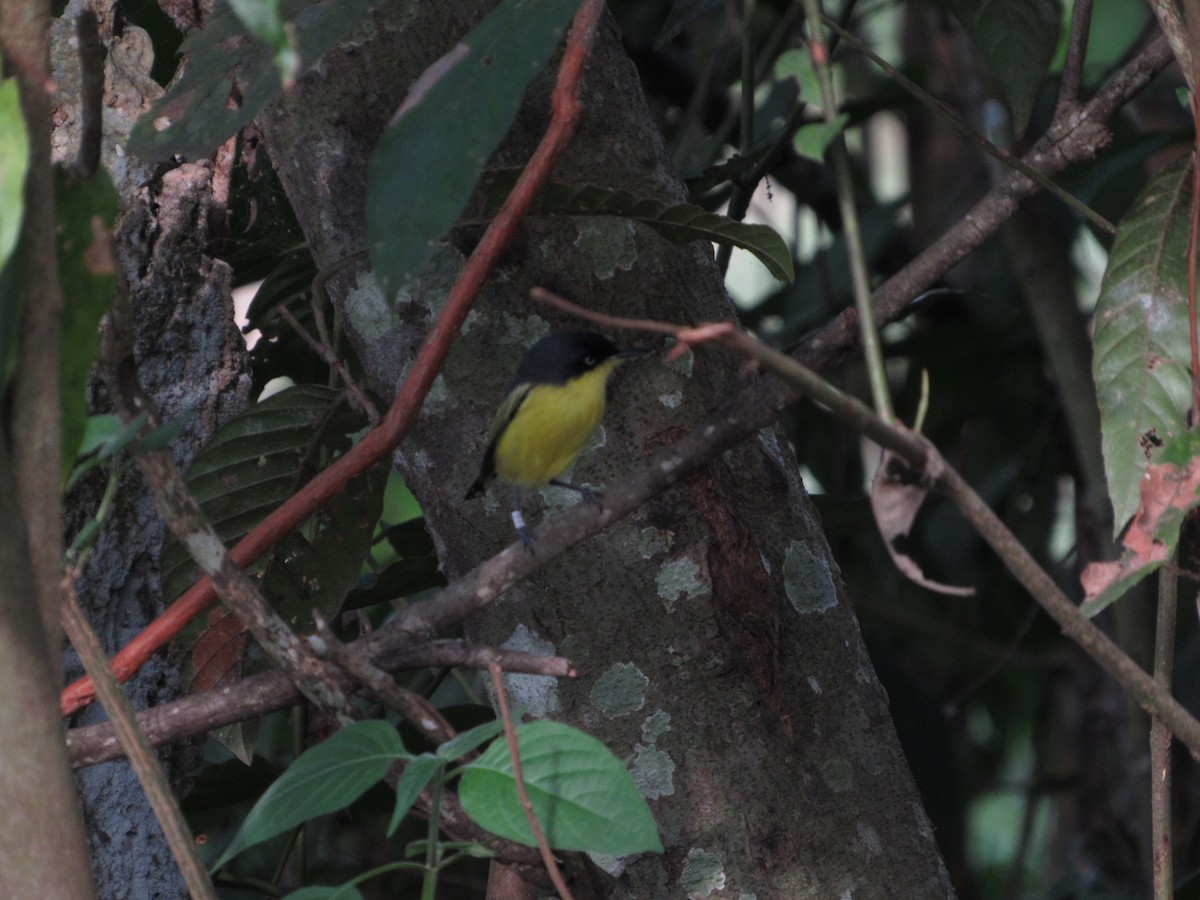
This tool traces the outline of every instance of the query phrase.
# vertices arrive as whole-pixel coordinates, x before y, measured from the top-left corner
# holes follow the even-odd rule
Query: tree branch
[[[123,750],[140,782],[192,897],[207,900],[217,900],[217,894],[197,851],[197,846],[166,776],[145,735],[138,727],[136,715],[132,705],[108,670],[104,650],[79,606],[72,585],[77,572],[69,572],[63,579],[62,624],[87,672],[96,673],[99,695]]]
[[[211,691],[194,694],[143,711],[138,714],[139,725],[155,748],[175,743],[230,724],[258,717],[294,705],[302,700],[301,694],[283,671],[271,670]],[[525,652],[478,646],[459,640],[439,641],[405,649],[395,640],[389,642],[386,638],[376,642],[374,655],[364,656],[372,665],[387,671],[455,666],[460,668],[485,669],[490,659],[498,659],[506,671],[557,677],[574,677],[575,673],[568,660],[561,657],[544,657]],[[65,737],[71,767],[80,768],[120,758],[123,754],[110,722],[70,729]],[[343,690],[354,690],[354,680],[343,671],[334,675]],[[357,655],[365,655],[364,639],[360,638],[349,647]]]

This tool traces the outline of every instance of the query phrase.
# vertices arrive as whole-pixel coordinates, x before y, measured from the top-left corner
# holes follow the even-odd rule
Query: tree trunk
[[[766,430],[593,541],[545,568],[472,623],[471,632],[483,641],[553,650],[573,657],[581,674],[575,681],[509,680],[528,710],[586,728],[629,764],[659,823],[667,854],[610,862],[636,896],[943,897],[952,893],[836,568],[790,453],[775,430]],[[527,221],[520,240],[485,287],[447,368],[397,460],[423,508],[450,578],[513,540],[503,503],[461,500],[476,471],[488,420],[523,349],[560,317],[527,301],[528,288],[543,284],[607,312],[689,322],[733,317],[708,247],[676,247],[621,219]],[[365,247],[363,204],[367,155],[415,77],[465,33],[483,12],[460,4],[407,3],[376,13],[369,36],[333,51],[258,125],[321,266]],[[669,201],[683,198],[612,22],[607,20],[584,81],[586,120],[554,177],[561,181],[598,183]],[[585,450],[573,477],[599,485],[610,482],[720,406],[739,380],[737,363],[707,351],[670,366],[644,361],[628,365],[618,378],[600,449]],[[463,260],[459,245],[441,244],[413,287],[392,303],[362,267],[332,280],[331,293],[376,389],[390,397]],[[552,67],[536,80],[493,165],[523,164],[547,122]],[[545,504],[574,502],[550,488]],[[532,524],[550,515],[530,508]]]

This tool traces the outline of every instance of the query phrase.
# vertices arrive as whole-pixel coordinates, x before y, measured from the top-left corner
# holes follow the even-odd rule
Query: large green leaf
[[[338,408],[339,392],[317,385],[298,385],[267,398],[226,423],[192,463],[187,475],[188,485],[214,529],[226,544],[233,544],[298,489],[301,484],[322,465],[321,448],[344,449],[348,444],[348,436],[363,424],[344,407]],[[195,578],[194,566],[183,547],[171,542],[162,553],[163,593],[168,599],[179,595]]]
[[[982,56],[993,77],[1001,84],[1013,116],[1014,129],[1019,133],[1025,128],[1040,86],[1046,75],[1054,55],[1061,18],[1056,0],[948,0],[948,6],[965,28]]]
[[[669,241],[681,244],[701,240],[735,246],[754,254],[778,280],[790,282],[795,276],[791,252],[781,237],[769,226],[739,222],[690,203],[672,203],[594,185],[573,185],[551,182],[543,188],[532,209],[531,213],[583,216],[611,216],[635,220],[654,229]],[[496,214],[519,176],[520,170],[498,169],[487,172],[481,180],[477,197],[465,217],[468,221],[489,219]]]
[[[106,171],[102,168],[86,182],[75,179],[61,167],[56,167],[56,186],[59,272],[64,299],[61,364],[62,440],[64,474],[69,471],[80,448],[86,427],[86,390],[99,345],[98,327],[117,283],[112,258],[105,245],[118,211],[119,199]]]
[[[17,326],[25,285],[24,266],[7,265],[19,238],[23,219],[26,177],[29,159],[28,138],[22,113],[15,79],[0,79],[0,385],[7,378],[15,351]],[[19,254],[15,262],[24,262]]]
[[[445,768],[446,762],[430,754],[422,754],[408,761],[396,785],[396,802],[387,833],[389,837],[393,835],[421,792],[433,778]]]
[[[540,70],[560,40],[577,5],[577,0],[504,0],[453,49],[430,67],[412,88],[396,120],[383,135],[369,162],[367,212],[368,247],[372,266],[389,296],[394,293],[426,256],[431,242],[447,232],[462,212],[485,162],[510,127],[528,82]]]
[[[353,723],[299,756],[257,801],[229,845],[213,865],[214,871],[242,851],[315,817],[331,813],[350,805],[386,774],[392,763],[408,755],[394,727],[387,722],[372,720]]]
[[[23,218],[25,177],[28,169],[28,139],[19,99],[16,79],[0,79],[0,270],[4,267],[16,244]]]
[[[251,34],[227,3],[218,3],[202,28],[191,31],[181,47],[185,70],[168,92],[138,120],[128,143],[128,152],[147,160],[158,160],[177,154],[193,159],[208,155],[252,118],[283,90],[275,46]],[[273,18],[291,25],[298,60],[289,71],[306,70],[350,28],[360,23],[371,7],[371,0],[283,0]],[[231,102],[231,92],[236,86],[237,102]],[[245,14],[250,4],[241,4]]]
[[[1188,316],[1186,296],[1190,169],[1185,159],[1154,178],[1120,224],[1111,251],[1096,310],[1093,368],[1101,414],[1102,444],[1116,532],[1120,531],[1138,508],[1139,485],[1152,451],[1183,432],[1190,398]]]
[[[581,850],[621,856],[647,851],[662,852],[662,847],[652,815],[625,767],[604,745],[589,735],[561,723],[540,721],[518,726],[517,734],[525,784],[538,821],[551,847],[566,850]],[[506,838],[534,846],[533,834],[517,797],[510,754],[505,740],[497,740],[463,772],[458,794],[464,810],[483,828]]]

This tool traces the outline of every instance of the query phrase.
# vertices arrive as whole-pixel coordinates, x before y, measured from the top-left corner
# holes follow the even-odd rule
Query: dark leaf
[[[216,4],[203,29],[195,29],[185,38],[181,51],[185,60],[184,71],[168,92],[139,120],[129,139],[128,152],[148,161],[161,160],[177,154],[192,160],[208,155],[249,121],[284,89],[275,61],[275,47],[250,34],[228,4]],[[296,69],[302,72],[317,61],[348,29],[360,23],[371,7],[370,0],[283,0],[280,17],[294,26],[299,59]]]
[[[367,212],[368,247],[373,268],[388,296],[392,296],[427,255],[430,243],[448,231],[461,214],[485,162],[509,128],[529,80],[540,70],[562,37],[577,6],[576,0],[504,0],[457,45],[426,71],[410,91],[395,120],[377,145],[369,164]]]

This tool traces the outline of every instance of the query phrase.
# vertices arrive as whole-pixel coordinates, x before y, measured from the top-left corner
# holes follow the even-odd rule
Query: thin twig
[[[756,85],[754,47],[754,23],[756,0],[743,0],[742,7],[741,38],[741,93],[739,138],[743,155],[749,152],[753,144],[755,107],[755,89]]]
[[[396,710],[436,746],[453,738],[456,732],[436,708],[425,698],[405,688],[359,653],[337,639],[320,615],[313,613],[320,642],[317,646],[318,652],[343,669],[387,706]]]
[[[739,112],[739,149],[742,156],[748,155],[752,150],[754,137],[756,74],[754,48],[754,20],[756,0],[743,0],[741,22],[741,86]],[[747,210],[758,179],[734,181],[728,212],[730,218],[741,221]],[[727,272],[733,245],[725,243],[719,246],[716,257],[717,266],[723,274]]]
[[[1153,881],[1154,900],[1170,900],[1174,891],[1173,860],[1171,731],[1161,719],[1155,717],[1151,719],[1150,740],[1151,768],[1151,806]],[[1159,687],[1167,693],[1172,692],[1178,591],[1178,576],[1173,570],[1160,571],[1155,645],[1154,678]]]
[[[547,131],[499,213],[489,225],[451,291],[383,422],[257,525],[229,552],[236,566],[248,566],[355,477],[389,455],[411,430],[425,397],[441,369],[455,337],[481,287],[512,238],[538,192],[575,133],[583,113],[578,87],[595,35],[604,0],[585,0],[577,13],[570,32],[552,98],[552,115]],[[127,680],[148,658],[183,629],[215,596],[212,581],[206,577],[196,583],[109,661],[119,680]],[[79,710],[95,695],[88,679],[81,679],[63,691],[60,704],[64,715]]]
[[[525,785],[517,735],[510,713],[502,668],[494,661],[488,668],[492,681],[513,767],[514,781],[519,800],[550,878],[562,900],[574,900],[565,882],[534,810]]]
[[[325,286],[330,278],[353,263],[368,259],[368,253],[365,249],[348,255],[319,271],[311,283],[311,302],[316,326],[321,343],[332,349],[333,345],[325,320],[326,313],[330,306]]]
[[[191,897],[216,900],[217,894],[197,851],[197,845],[150,743],[138,725],[135,710],[108,669],[106,654],[78,604],[73,585],[78,571],[67,573],[62,582],[62,626],[86,671],[95,677],[98,693],[123,749],[144,791],[162,830]]]
[[[835,175],[839,207],[856,308],[858,312],[862,350],[870,384],[874,408],[887,421],[893,421],[894,417],[879,334],[872,310],[871,291],[855,198],[854,187],[844,135],[839,132],[830,146],[829,159]],[[811,57],[821,90],[823,114],[827,126],[833,127],[837,119],[837,98],[821,30],[822,15],[819,0],[804,0],[809,29]]]
[[[276,312],[310,348],[333,370],[344,386],[352,403],[358,411],[365,415],[372,426],[377,425],[381,419],[378,409],[350,374],[341,360],[329,345],[313,337],[284,305],[276,307]]]
[[[1071,27],[1055,111],[1054,118],[1061,118],[1079,105],[1083,66],[1085,61],[1092,14],[1093,0],[1075,0],[1072,11]]]
[[[1040,187],[1057,198],[1101,229],[1111,234],[1116,233],[1115,225],[1062,188],[1028,162],[997,146],[972,128],[947,106],[904,75],[872,51],[865,43],[827,16],[823,16],[823,21],[839,34],[849,45],[875,63],[881,70],[920,102],[930,108],[953,127],[971,143],[1007,167],[1024,175]]]

